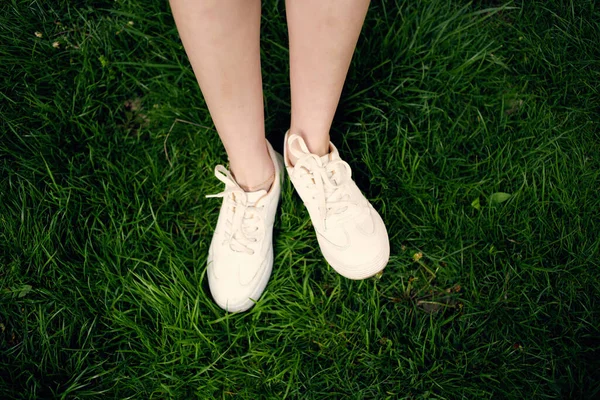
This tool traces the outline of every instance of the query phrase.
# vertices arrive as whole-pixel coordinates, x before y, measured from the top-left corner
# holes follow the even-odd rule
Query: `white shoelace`
[[[336,160],[331,160],[325,163],[322,158],[309,152],[303,140],[299,137],[293,137],[289,147],[290,151],[297,159],[295,166],[304,172],[300,176],[308,182],[307,188],[311,189],[313,193],[313,198],[317,201],[321,219],[325,228],[326,227],[327,219],[333,215],[339,215],[344,213],[349,207],[356,206],[356,203],[350,201],[350,195],[347,190],[348,184],[351,180],[351,168],[346,162],[340,159]],[[302,151],[294,150],[294,143],[296,140]],[[311,179],[306,179],[307,174]]]
[[[231,174],[224,166],[218,165],[215,169],[215,176],[226,185],[226,189],[222,192],[212,195],[207,195],[206,198],[223,198],[228,207],[223,211],[227,212],[225,238],[223,244],[228,244],[231,250],[237,252],[243,252],[250,255],[254,255],[254,251],[250,246],[258,241],[264,229],[264,222],[258,210],[262,210],[265,205],[258,205],[250,203],[246,192],[240,188]]]

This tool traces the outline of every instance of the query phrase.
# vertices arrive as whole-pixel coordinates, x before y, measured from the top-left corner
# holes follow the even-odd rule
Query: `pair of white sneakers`
[[[275,216],[280,196],[284,163],[293,185],[306,206],[316,232],[318,242],[323,256],[333,269],[346,278],[357,280],[371,277],[384,269],[389,259],[390,249],[388,236],[383,220],[358,188],[352,179],[350,166],[341,159],[335,146],[330,142],[330,153],[322,157],[310,153],[302,137],[288,132],[285,136],[284,157],[274,151],[267,140],[268,150],[275,167],[275,178],[269,191],[246,192],[238,185],[230,172],[220,164],[215,169],[215,176],[226,185],[224,192],[206,197],[222,197],[223,201],[209,251],[207,272],[210,289],[215,302],[222,308],[230,312],[245,311],[252,307],[262,294],[270,277],[273,265],[273,252],[272,235]],[[288,151],[298,160],[291,166]]]

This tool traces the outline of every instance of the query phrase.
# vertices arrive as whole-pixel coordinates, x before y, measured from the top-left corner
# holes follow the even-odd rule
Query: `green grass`
[[[166,1],[5,1],[0,6],[0,387],[0,398],[340,398],[475,399],[592,398],[600,396],[600,27],[600,6],[592,0],[468,1],[433,0],[373,2],[353,61],[331,136],[353,168],[354,177],[386,221],[392,245],[391,260],[382,278],[353,283],[338,276],[323,261],[306,212],[287,182],[275,234],[276,267],[263,298],[248,314],[226,314],[211,301],[205,275],[205,260],[220,201],[203,197],[221,189],[211,170],[226,159],[176,32]],[[284,2],[264,1],[263,60],[268,139],[279,149],[290,117]]]

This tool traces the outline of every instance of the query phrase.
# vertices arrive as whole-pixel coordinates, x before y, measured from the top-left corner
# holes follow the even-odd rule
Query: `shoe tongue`
[[[256,205],[256,204],[261,198],[267,194],[267,190],[258,190],[260,191],[250,192],[246,192],[246,196],[248,204],[249,205]]]

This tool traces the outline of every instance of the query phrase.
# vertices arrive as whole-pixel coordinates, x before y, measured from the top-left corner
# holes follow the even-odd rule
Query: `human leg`
[[[260,25],[261,5],[260,0],[170,0],[171,7],[182,41],[216,128],[228,155],[231,171],[239,185],[247,191],[269,188],[275,170],[265,142],[264,114],[260,56]]]
[[[298,134],[303,138],[312,153],[320,155],[328,154],[329,148],[329,133],[350,63],[369,4],[369,0],[300,0],[287,0],[286,7],[289,34],[291,101],[292,108],[290,134]]]

